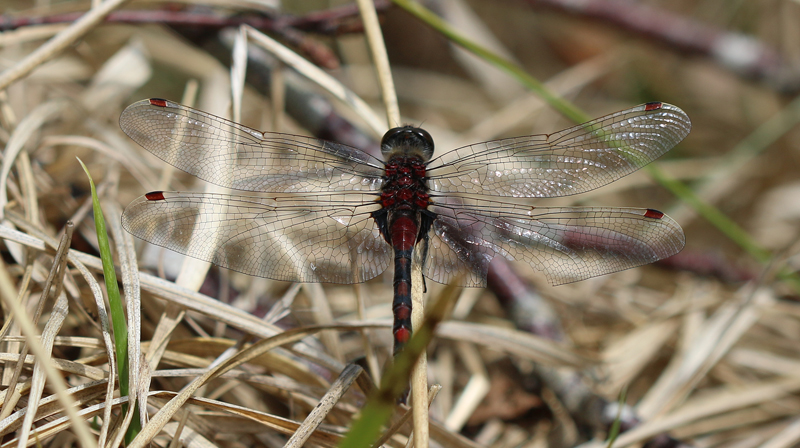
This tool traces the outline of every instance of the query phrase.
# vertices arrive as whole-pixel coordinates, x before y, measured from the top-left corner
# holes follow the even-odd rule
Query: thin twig
[[[752,37],[740,33],[730,32],[644,3],[625,0],[584,0],[580,1],[560,0],[525,0],[530,5],[536,7],[545,7],[593,19],[622,28],[668,45],[679,50],[707,56],[740,75],[764,80],[783,89],[795,90],[800,84],[797,73],[793,70],[792,80],[781,78],[788,69],[776,51]]]
[[[298,429],[291,437],[284,446],[288,448],[303,447],[313,433],[322,423],[327,416],[337,403],[349,389],[352,384],[363,371],[361,367],[355,364],[351,364],[346,367],[325,395],[320,400],[318,405],[308,415]]]
[[[359,6],[375,68],[378,76],[387,116],[389,127],[400,125],[400,112],[388,57],[374,6],[370,0],[358,0]],[[429,444],[429,433],[427,391],[427,358],[424,351],[420,356],[411,373],[411,386],[413,421],[415,446],[419,448],[426,448]],[[419,328],[424,319],[424,309],[423,278],[421,268],[417,262],[412,268],[412,306],[411,315],[412,329]]]
[[[382,95],[386,111],[389,127],[399,126],[400,122],[400,115],[398,103],[390,66],[386,49],[377,15],[373,3],[369,0],[358,0],[358,4],[360,9],[370,50],[375,68],[380,82]]]
[[[361,31],[350,23],[360,15],[355,5],[349,4],[299,16],[273,13],[268,15],[243,14],[239,15],[223,15],[206,10],[190,11],[180,11],[163,9],[151,10],[123,10],[110,12],[103,20],[108,23],[146,24],[155,23],[178,26],[217,28],[237,27],[246,24],[263,31],[279,32],[283,28],[292,28],[327,35],[339,35]],[[0,32],[31,26],[67,23],[73,23],[85,13],[79,12],[68,13],[47,15],[29,15],[18,17],[0,14]],[[379,10],[386,10],[391,3],[387,0],[376,0],[375,7]]]

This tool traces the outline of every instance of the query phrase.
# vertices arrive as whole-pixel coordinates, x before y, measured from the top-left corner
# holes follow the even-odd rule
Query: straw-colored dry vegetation
[[[126,426],[141,415],[122,412],[116,359],[87,178],[76,157],[83,160],[97,186],[125,304],[130,335],[130,387],[148,418],[133,446],[336,446],[352,425],[391,352],[391,272],[360,285],[292,284],[226,272],[143,243],[121,230],[119,217],[128,202],[150,190],[204,190],[208,186],[151,156],[122,133],[116,120],[127,105],[146,97],[166,98],[261,129],[321,137],[370,148],[385,129],[386,110],[358,10],[342,2],[286,2],[282,10],[272,1],[100,2],[90,14],[100,20],[103,8],[143,12],[137,17],[113,16],[108,23],[77,18],[91,8],[90,1],[42,2],[3,0],[0,14],[0,142],[4,148],[0,167],[2,339],[1,446],[119,445]],[[612,2],[603,13],[565,12],[556,1],[436,0],[428,4],[459,33],[511,61],[592,117],[653,100],[681,106],[693,120],[692,134],[654,165],[591,193],[536,203],[650,207],[665,211],[684,227],[687,243],[682,255],[666,262],[553,288],[532,269],[521,265],[494,290],[466,289],[428,349],[428,378],[434,397],[430,406],[430,446],[560,447],[584,444],[603,447],[615,420],[624,429],[613,445],[787,447],[800,444],[800,280],[796,273],[800,212],[800,102],[794,98],[800,83],[800,4],[793,0],[672,2]],[[379,2],[379,13],[403,123],[424,124],[441,150],[502,137],[557,131],[572,124],[558,109],[496,66],[464,51],[399,7]],[[397,406],[381,443],[402,448],[413,429],[405,406]],[[301,65],[255,30],[238,32],[243,19],[261,20],[262,31],[312,63]],[[177,14],[220,22],[222,27],[199,23],[166,25]],[[68,256],[57,248],[68,220],[75,224]],[[429,281],[427,297],[436,298],[444,287]],[[237,36],[245,36],[246,48],[233,46]],[[46,25],[22,20],[57,18]],[[624,390],[627,407],[616,406]]]

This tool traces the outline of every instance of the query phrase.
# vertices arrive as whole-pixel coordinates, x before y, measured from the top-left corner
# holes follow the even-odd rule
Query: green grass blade
[[[609,430],[608,441],[606,448],[612,448],[614,443],[618,437],[621,431],[621,415],[627,401],[627,385],[621,391],[618,398],[618,406],[617,413],[613,422]]]
[[[120,396],[129,396],[130,387],[129,380],[128,351],[128,339],[127,322],[120,294],[104,218],[93,180],[87,168],[80,159],[78,159],[89,180],[92,198],[93,212],[99,249],[103,268],[104,280],[109,301],[118,371],[120,392]],[[126,441],[133,440],[140,426],[139,420],[136,415],[126,433]],[[123,405],[122,412],[123,416],[127,411],[127,405]]]

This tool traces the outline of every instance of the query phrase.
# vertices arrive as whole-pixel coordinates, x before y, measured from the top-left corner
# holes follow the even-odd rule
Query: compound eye
[[[381,148],[385,148],[390,142],[393,139],[399,134],[405,131],[405,128],[401,127],[397,127],[388,130],[382,138],[381,143]]]
[[[431,150],[431,153],[434,147],[434,143],[432,138],[430,134],[425,130],[420,128],[416,128],[415,130],[418,137],[422,139],[425,143]]]
[[[430,160],[433,154],[434,150],[434,144],[433,140],[431,136],[428,132],[423,129],[419,128],[415,128],[415,135],[420,141],[424,145],[420,148],[422,157],[425,162]]]

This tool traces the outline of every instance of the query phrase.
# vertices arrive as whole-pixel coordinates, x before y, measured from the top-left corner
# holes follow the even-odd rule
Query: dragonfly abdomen
[[[389,226],[391,235],[391,242],[394,252],[395,271],[393,284],[394,292],[393,306],[394,322],[393,326],[394,344],[394,354],[398,353],[409,339],[412,331],[411,320],[411,266],[413,251],[418,235],[419,227],[416,212],[410,209],[403,209],[394,212]]]

